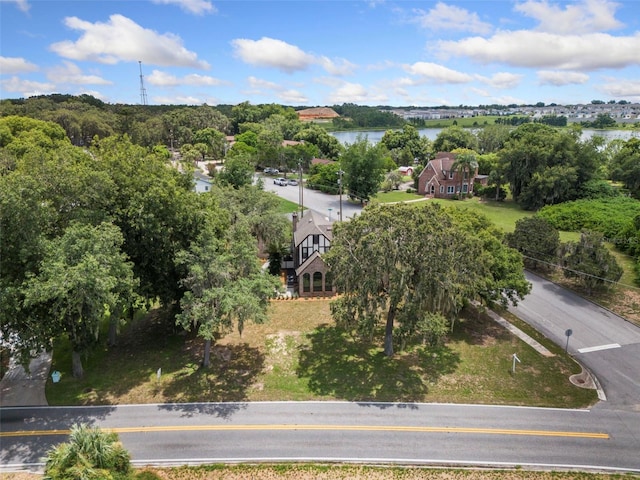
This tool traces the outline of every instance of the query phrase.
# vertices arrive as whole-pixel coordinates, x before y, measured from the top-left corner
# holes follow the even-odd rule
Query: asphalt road
[[[573,410],[467,405],[423,404],[384,404],[329,402],[267,402],[259,403],[155,405],[100,407],[3,409],[0,458],[4,470],[10,469],[17,464],[37,465],[49,446],[64,440],[64,432],[73,422],[84,422],[116,430],[137,465],[257,461],[347,461],[434,465],[483,465],[497,467],[511,466],[633,471],[640,473],[640,416],[632,412],[605,409]]]
[[[301,199],[299,186],[280,186],[273,183],[274,178],[267,176],[263,176],[264,188],[267,191],[272,191],[281,197],[298,204],[302,201],[305,208],[312,209],[327,217],[331,217],[332,220],[339,220],[340,204],[340,195],[335,195],[325,194],[321,192],[304,188]],[[349,201],[347,195],[342,195],[342,210],[343,220],[361,212],[363,207],[359,203]],[[293,178],[292,174],[288,174],[288,178]]]
[[[559,345],[567,347],[567,330],[573,331],[568,340],[568,352],[595,374],[606,395],[606,400],[599,407],[621,408],[636,412],[640,416],[640,329],[626,320],[591,302],[534,274],[527,272],[527,278],[533,285],[531,294],[516,307],[509,308],[512,312]]]

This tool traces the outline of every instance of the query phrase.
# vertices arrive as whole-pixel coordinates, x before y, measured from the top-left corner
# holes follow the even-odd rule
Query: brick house
[[[297,214],[293,213],[293,261],[297,283],[297,292],[300,297],[322,297],[333,296],[335,293],[326,264],[322,259],[322,254],[329,250],[332,238],[332,221],[313,211],[309,210],[305,212],[303,217],[299,218]]]
[[[439,152],[434,159],[430,161],[420,174],[418,178],[418,194],[425,195],[436,198],[450,198],[456,195],[460,194],[460,178],[461,172],[453,171],[453,166],[455,162],[455,153]],[[474,181],[477,175],[477,166],[474,172],[465,172],[462,184],[462,194],[473,194],[473,189]]]

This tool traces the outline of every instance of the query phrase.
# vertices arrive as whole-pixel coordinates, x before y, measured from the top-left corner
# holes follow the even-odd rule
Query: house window
[[[447,186],[447,194],[454,194],[455,192],[455,187],[453,186]]]
[[[322,290],[322,273],[320,272],[315,272],[313,275],[313,291],[316,292],[321,292]]]
[[[444,185],[441,185],[440,188],[440,192],[441,194],[444,193]]]
[[[449,171],[449,179],[453,179],[454,177],[454,171],[452,170],[453,171]]]
[[[305,273],[303,276],[303,292],[310,292],[311,290],[310,279],[310,275],[309,273]]]
[[[332,276],[330,272],[327,272],[325,275],[325,291],[331,291],[333,287],[332,284]]]
[[[466,184],[463,184],[463,190],[462,188],[463,193],[467,193],[468,191],[468,184],[464,183]]]
[[[430,192],[432,195],[435,191],[435,187],[436,186],[432,185],[430,187]]]
[[[313,243],[314,245],[318,245],[319,243],[319,239],[320,235],[316,234],[314,234],[313,237]]]

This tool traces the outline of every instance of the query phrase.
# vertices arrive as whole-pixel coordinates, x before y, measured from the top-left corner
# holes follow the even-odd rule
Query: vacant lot
[[[569,376],[580,371],[578,366],[559,352],[555,357],[545,358],[485,317],[469,312],[460,318],[453,333],[441,346],[431,346],[413,343],[390,359],[382,354],[382,338],[364,339],[336,327],[331,319],[328,300],[274,301],[269,310],[270,321],[266,324],[246,326],[242,336],[234,333],[220,339],[214,347],[211,368],[200,368],[203,341],[191,335],[177,335],[157,311],[130,326],[122,336],[117,347],[101,350],[87,360],[85,378],[77,381],[71,377],[68,348],[61,343],[54,352],[53,367],[64,374],[58,384],[49,383],[46,394],[51,405],[218,401],[317,400],[439,402],[506,404],[568,407],[581,407],[593,403],[596,398],[594,391],[577,388],[570,383]],[[511,370],[512,353],[517,353],[522,362],[514,375]]]

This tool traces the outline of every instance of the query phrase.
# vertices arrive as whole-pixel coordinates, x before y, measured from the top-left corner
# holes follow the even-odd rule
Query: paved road
[[[331,219],[335,220],[339,220],[340,204],[340,196],[321,193],[321,192],[304,188],[302,195],[302,202],[305,207],[312,209],[327,217],[331,215]],[[279,196],[295,203],[300,203],[300,190],[299,186],[281,186],[273,184],[273,178],[265,176],[263,178],[265,190],[274,192]],[[351,218],[354,215],[362,212],[362,205],[355,203],[349,201],[347,195],[342,195],[342,207],[343,219]]]
[[[600,407],[623,408],[640,413],[640,329],[622,318],[563,288],[527,272],[527,278],[533,285],[531,294],[516,307],[511,307],[512,312],[533,326],[557,344],[565,346],[567,338],[565,332],[570,329],[573,333],[569,338],[568,351],[595,374],[604,389],[607,399]]]
[[[51,408],[3,409],[0,460],[6,470],[16,463],[38,464],[47,447],[65,439],[62,435],[48,435],[52,429],[66,429],[74,422],[81,421],[116,430],[137,464],[159,464],[275,460],[329,461],[334,460],[412,464],[515,466],[540,466],[548,468],[611,469],[640,472],[640,416],[632,412],[607,410],[573,410],[438,404],[385,404],[325,402],[256,403],[159,405],[76,408]]]

